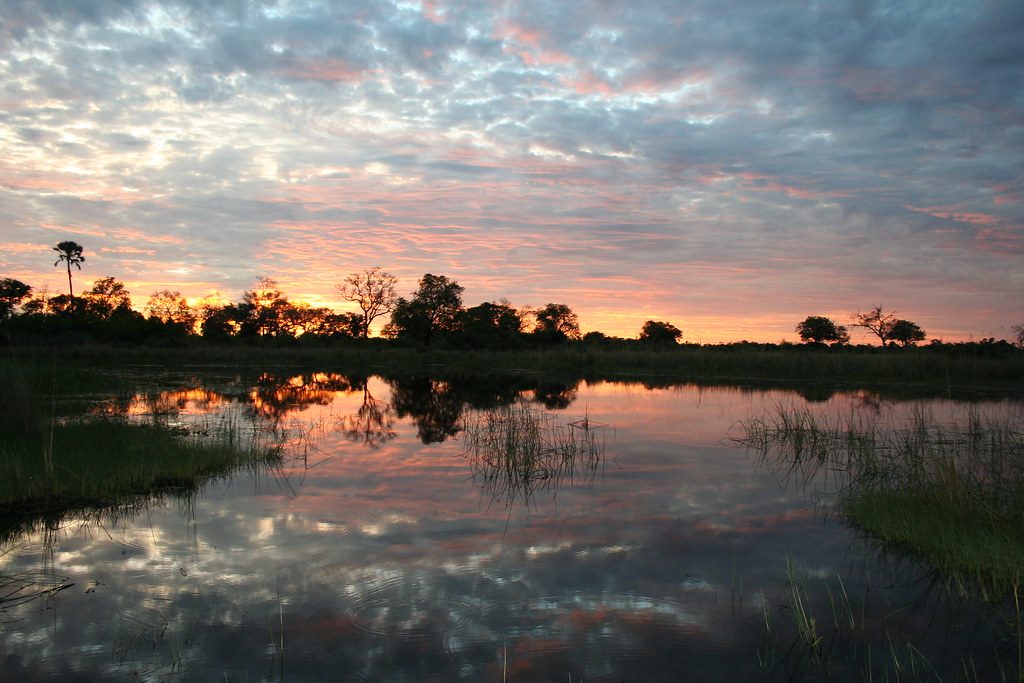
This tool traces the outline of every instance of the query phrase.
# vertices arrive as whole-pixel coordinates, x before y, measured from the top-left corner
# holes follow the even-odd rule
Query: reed
[[[876,539],[925,557],[962,588],[979,588],[986,594],[1009,595],[1019,588],[1024,570],[1024,535],[1019,531],[1024,523],[1024,416],[1019,411],[992,417],[972,410],[942,422],[920,408],[900,423],[862,412],[828,416],[793,408],[781,408],[775,413],[741,422],[737,442],[756,451],[777,476],[814,486],[817,494],[837,497],[845,518]]]
[[[592,421],[588,416],[564,423],[551,414],[522,401],[507,406],[469,413],[461,423],[461,435],[464,445],[464,454],[470,462],[473,476],[494,499],[503,501],[510,507],[517,499],[530,506],[537,491],[548,491],[554,496],[563,482],[581,476],[591,480],[601,464],[609,426]]]

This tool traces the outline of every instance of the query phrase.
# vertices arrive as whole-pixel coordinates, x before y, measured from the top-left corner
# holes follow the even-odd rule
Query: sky
[[[879,304],[947,341],[1009,336],[1024,316],[1024,5],[1018,1],[764,2],[729,0],[650,2],[383,2],[261,2],[77,0],[58,2],[0,1],[0,274],[58,294],[68,286],[51,247],[69,238],[84,245],[86,258],[76,288],[108,275],[125,281],[140,309],[156,290],[172,289],[197,298],[216,290],[234,301],[261,276],[275,278],[290,298],[349,311],[334,290],[347,274],[378,265],[399,277],[399,293],[409,296],[423,273],[444,274],[464,285],[466,306],[506,297],[514,306],[570,305],[584,329],[635,338],[646,319],[670,321],[692,342],[797,340],[794,325],[809,315],[827,315],[841,324]]]

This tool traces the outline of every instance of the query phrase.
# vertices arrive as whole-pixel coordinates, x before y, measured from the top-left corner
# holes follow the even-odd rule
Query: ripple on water
[[[428,592],[420,582],[406,582],[399,576],[353,596],[352,617],[357,628],[369,634],[403,638],[436,638],[463,627],[477,619],[480,609],[479,605],[471,599],[440,592]]]

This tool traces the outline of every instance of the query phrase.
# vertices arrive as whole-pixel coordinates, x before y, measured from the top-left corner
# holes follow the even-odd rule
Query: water
[[[74,585],[0,610],[0,678],[14,680],[109,680],[596,681],[855,679],[896,673],[945,680],[970,667],[984,680],[1016,676],[1016,636],[1001,605],[981,605],[947,589],[926,566],[898,553],[884,551],[841,523],[822,486],[780,479],[730,439],[739,419],[790,404],[822,411],[870,411],[898,417],[922,406],[943,416],[966,409],[954,401],[890,399],[868,392],[802,395],[786,390],[607,383],[567,385],[520,377],[485,384],[316,374],[246,378],[210,373],[197,377],[166,375],[142,396],[95,401],[99,407],[196,427],[230,413],[291,434],[290,459],[281,471],[243,472],[206,486],[198,495],[110,515],[64,519],[59,525],[6,540],[0,551],[3,573]],[[470,414],[524,400],[564,424],[584,418],[601,430],[604,447],[599,466],[517,497],[476,478],[458,427]],[[824,641],[813,649],[799,641],[786,572],[791,562]],[[1020,409],[1007,401],[981,404],[988,411]]]

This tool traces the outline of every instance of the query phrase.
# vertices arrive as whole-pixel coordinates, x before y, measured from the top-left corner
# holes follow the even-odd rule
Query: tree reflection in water
[[[331,404],[338,393],[353,393],[365,387],[367,380],[366,376],[350,376],[334,373],[319,372],[282,378],[271,373],[263,373],[255,382],[248,395],[248,401],[255,413],[275,424],[289,413],[304,410],[312,405],[326,406]]]
[[[388,380],[392,388],[392,397],[391,402],[399,418],[411,417],[417,429],[417,436],[423,444],[442,443],[459,432],[459,420],[462,414],[464,402],[459,392],[450,383],[421,376],[403,380]]]
[[[339,417],[336,421],[337,429],[344,434],[352,443],[361,443],[372,449],[377,449],[395,437],[394,424],[394,410],[391,404],[375,398],[370,391],[367,377],[358,378],[362,386],[363,399],[362,404],[356,413]],[[354,379],[352,385],[357,384]]]

